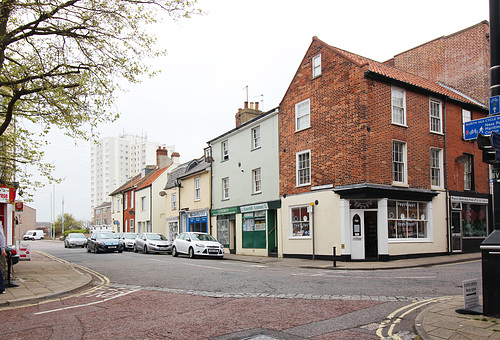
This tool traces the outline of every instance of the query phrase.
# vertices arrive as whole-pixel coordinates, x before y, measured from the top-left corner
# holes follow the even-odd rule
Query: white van
[[[44,235],[43,230],[29,230],[24,234],[23,239],[24,240],[37,240],[44,239]]]

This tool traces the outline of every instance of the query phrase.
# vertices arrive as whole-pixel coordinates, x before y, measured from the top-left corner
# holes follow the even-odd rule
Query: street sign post
[[[494,96],[490,97],[489,102],[490,106],[489,107],[490,111],[490,115],[500,113],[500,96],[498,95],[496,96]]]

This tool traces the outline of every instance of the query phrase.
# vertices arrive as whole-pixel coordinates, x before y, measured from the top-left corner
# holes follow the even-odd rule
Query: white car
[[[120,239],[123,240],[124,246],[124,250],[133,250],[134,248],[135,240],[138,235],[137,233],[125,232],[126,233],[121,233],[119,236]]]
[[[23,239],[24,240],[40,240],[44,239],[44,234],[42,230],[29,230],[24,234]]]
[[[224,254],[224,246],[217,241],[214,237],[207,233],[195,232],[183,232],[174,240],[172,248],[172,256],[176,257],[179,254],[185,254],[192,258],[199,256],[206,256],[223,258]]]
[[[141,233],[136,237],[134,245],[134,252],[141,251],[146,254],[150,252],[160,253],[165,252],[170,253],[172,248],[172,244],[163,234],[159,233]]]

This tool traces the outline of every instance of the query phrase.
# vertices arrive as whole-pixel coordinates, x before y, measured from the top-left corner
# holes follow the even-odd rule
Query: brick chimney
[[[158,169],[161,169],[169,166],[172,164],[172,160],[168,157],[168,150],[164,147],[160,147],[156,150],[157,160],[157,165]]]
[[[249,108],[249,103],[245,101],[244,103],[244,107],[243,109],[239,108],[238,111],[235,116],[236,123],[236,127],[237,127],[254,118],[258,117],[263,112],[258,109],[259,103],[257,102],[251,102]],[[254,109],[254,105],[255,103],[255,107]]]

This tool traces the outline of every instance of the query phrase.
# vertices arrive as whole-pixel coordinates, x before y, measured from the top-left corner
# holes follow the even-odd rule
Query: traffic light
[[[481,134],[478,134],[476,141],[477,141],[478,147],[482,152],[482,161],[489,164],[497,164],[498,162],[495,157],[495,149],[493,148],[490,136],[486,136]]]

